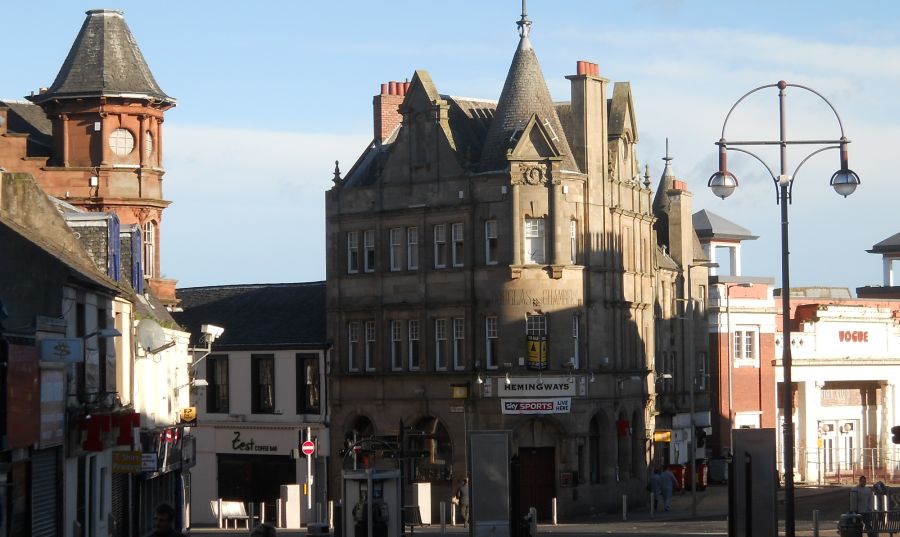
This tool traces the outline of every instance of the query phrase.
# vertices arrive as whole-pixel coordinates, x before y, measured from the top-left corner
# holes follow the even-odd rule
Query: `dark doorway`
[[[218,470],[219,496],[226,500],[235,500],[245,502],[273,502],[280,497],[280,485],[297,483],[296,478],[296,462],[288,456],[242,455],[218,454]]]
[[[520,497],[519,502],[520,517],[525,515],[530,507],[536,507],[539,520],[546,521],[551,519],[551,510],[552,498],[556,495],[555,488],[555,447],[520,447],[518,452],[520,465],[520,476],[519,485]]]

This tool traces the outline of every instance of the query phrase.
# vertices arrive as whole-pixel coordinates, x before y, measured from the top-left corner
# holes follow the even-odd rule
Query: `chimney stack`
[[[402,115],[399,111],[399,107],[402,103],[410,86],[410,82],[401,82],[391,81],[381,84],[381,93],[373,98],[374,125],[375,142],[380,144],[387,140],[402,121]]]

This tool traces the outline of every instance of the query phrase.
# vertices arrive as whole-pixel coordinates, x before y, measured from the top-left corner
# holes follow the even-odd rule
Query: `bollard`
[[[456,525],[456,508],[454,503],[451,503],[450,514],[451,526],[455,527]]]
[[[266,523],[265,522],[265,512],[266,514],[265,506],[265,502],[260,502],[260,524]]]
[[[334,502],[330,500],[327,505],[328,515],[328,523],[329,529],[333,534],[334,530]]]
[[[282,500],[280,498],[276,500],[276,522],[275,527],[284,527],[284,518]]]
[[[622,520],[625,521],[627,520],[627,495],[623,493],[622,498]]]
[[[322,516],[322,506],[321,502],[316,502],[316,521],[317,523],[321,523],[323,521]]]
[[[217,502],[217,510],[218,526],[221,530],[222,527],[223,521],[222,502],[222,499],[218,497]]]
[[[819,510],[813,510],[813,537],[819,537]]]
[[[654,518],[655,510],[654,499],[655,501],[655,495],[652,491],[650,494],[649,504],[649,508],[650,518]]]
[[[554,526],[558,525],[557,514],[557,498],[553,497],[551,501],[551,506],[552,510],[551,513],[552,523]]]
[[[255,505],[253,502],[249,502],[249,510],[248,529],[248,533],[253,530],[254,525],[255,515]]]
[[[530,537],[537,537],[537,510],[533,507],[529,507],[529,514],[530,520],[529,524],[530,528]]]
[[[446,502],[442,501],[440,503],[440,517],[441,535],[446,535]]]

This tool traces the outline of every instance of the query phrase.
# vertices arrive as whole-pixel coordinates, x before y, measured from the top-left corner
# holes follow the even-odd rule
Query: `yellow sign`
[[[469,391],[469,386],[465,384],[457,384],[451,385],[452,391],[452,399],[467,399]]]
[[[182,424],[191,426],[195,426],[197,421],[197,411],[196,407],[186,407],[181,410],[180,416]]]
[[[658,430],[654,432],[653,437],[654,442],[659,443],[670,443],[672,440],[672,434],[671,430]]]
[[[528,361],[527,365],[528,369],[542,370],[547,368],[547,346],[546,336],[527,336],[527,351]]]
[[[824,440],[822,437],[818,437],[817,440],[817,448],[821,449],[824,448]]]
[[[112,451],[112,469],[113,473],[126,473],[133,474],[142,472],[142,451]]]

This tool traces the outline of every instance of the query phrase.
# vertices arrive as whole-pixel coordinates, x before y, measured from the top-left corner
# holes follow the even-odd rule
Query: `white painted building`
[[[191,526],[210,526],[218,523],[211,504],[219,499],[242,502],[249,513],[251,502],[256,513],[264,509],[265,520],[280,525],[287,523],[293,527],[315,521],[318,503],[324,517],[327,460],[330,451],[326,421],[327,407],[324,392],[328,347],[325,341],[324,282],[313,283],[208,287],[179,289],[183,312],[176,313],[176,319],[197,334],[201,323],[210,323],[224,328],[224,334],[214,342],[209,355],[196,354],[193,370],[194,378],[207,381],[206,388],[192,390],[193,404],[198,409],[198,424],[190,430],[196,441],[196,464],[190,475]],[[291,456],[310,435],[316,444],[317,451],[311,465],[302,454],[298,459]],[[291,502],[284,508],[284,518],[277,520],[276,501],[282,497],[282,486],[291,486]]]
[[[794,327],[791,335],[792,379],[795,384],[796,470],[798,480],[809,482],[847,481],[858,475],[868,475],[870,480],[900,476],[900,447],[891,443],[890,427],[900,423],[900,405],[898,401],[900,378],[900,300],[813,299],[796,296],[803,290],[793,289],[792,302]],[[779,332],[776,336],[775,352],[776,378],[779,386],[782,380],[781,357],[783,340]],[[782,405],[778,404],[780,423]]]

